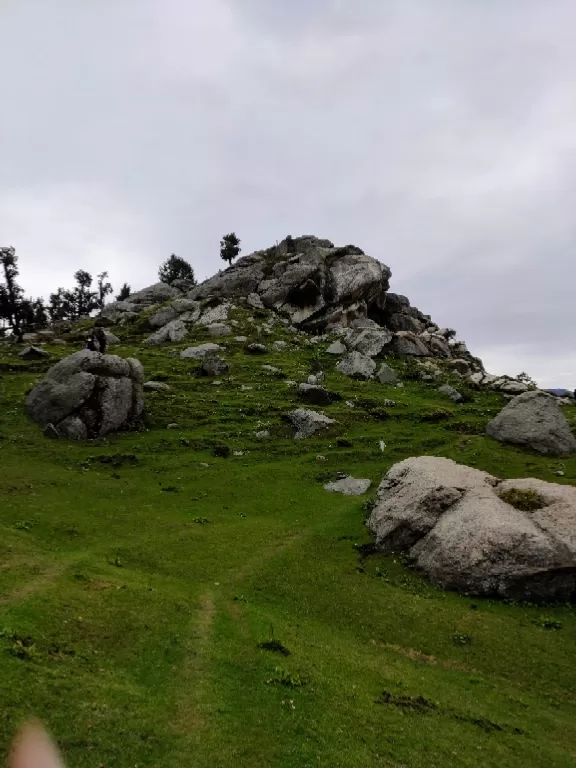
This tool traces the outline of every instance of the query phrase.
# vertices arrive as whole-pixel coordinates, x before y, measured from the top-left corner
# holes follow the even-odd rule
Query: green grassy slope
[[[123,346],[110,351],[143,360],[148,377],[167,381],[170,392],[147,395],[147,430],[83,445],[45,439],[24,413],[25,394],[51,363],[19,363],[15,351],[0,347],[0,739],[6,747],[17,723],[28,714],[42,717],[54,732],[72,766],[144,767],[273,766],[277,768],[393,766],[573,766],[576,760],[576,618],[573,607],[516,605],[441,592],[395,558],[371,554],[364,522],[370,497],[349,498],[327,493],[321,486],[339,470],[373,479],[373,492],[387,469],[399,459],[424,454],[447,456],[503,477],[534,476],[550,481],[576,483],[576,459],[558,462],[492,442],[482,434],[486,421],[503,406],[499,395],[469,391],[471,401],[456,407],[431,386],[407,379],[403,389],[350,380],[335,372],[335,359],[291,338],[279,324],[265,343],[286,338],[292,348],[258,357],[245,354],[242,345],[226,339],[231,372],[219,386],[189,373],[200,365],[171,356],[172,350],[207,340],[200,329],[177,347],[144,348],[135,332],[124,331]],[[288,379],[302,380],[317,366],[325,367],[328,388],[344,398],[322,410],[337,420],[333,428],[307,441],[296,441],[282,417],[298,400],[282,378],[262,373],[265,362],[279,367]],[[224,459],[212,455],[219,444],[245,454]],[[74,349],[51,347],[52,362]],[[272,431],[268,442],[253,437],[259,428]],[[396,407],[382,408],[383,398],[395,399]]]

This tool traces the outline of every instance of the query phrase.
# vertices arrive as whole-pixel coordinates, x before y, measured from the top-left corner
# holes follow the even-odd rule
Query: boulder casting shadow
[[[27,399],[28,414],[32,419],[45,427],[46,434],[78,440],[98,437],[137,426],[144,409],[144,397],[143,393],[144,371],[139,361],[83,350],[66,358],[52,367],[41,382],[32,390]]]

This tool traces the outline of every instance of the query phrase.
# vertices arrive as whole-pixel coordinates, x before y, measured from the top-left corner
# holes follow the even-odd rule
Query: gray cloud
[[[357,244],[393,268],[393,286],[440,322],[454,327],[495,372],[526,369],[544,384],[575,386],[576,373],[571,346],[576,313],[570,287],[576,278],[574,200],[576,188],[576,54],[572,41],[576,10],[572,0],[513,0],[470,3],[465,0],[360,0],[356,5],[336,0],[243,0],[130,0],[80,4],[67,0],[21,0],[3,7],[0,28],[0,94],[9,119],[0,121],[0,221],[2,241],[18,247],[26,289],[43,294],[68,280],[76,268],[108,269],[117,285],[126,279],[137,287],[154,280],[158,262],[174,251],[192,261],[200,277],[219,269],[218,242],[224,230],[237,229],[246,251],[266,246],[287,234],[311,233]]]

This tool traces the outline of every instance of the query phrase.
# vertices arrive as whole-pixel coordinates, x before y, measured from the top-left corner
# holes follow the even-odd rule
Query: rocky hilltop
[[[222,306],[207,318],[212,322],[226,321],[225,307],[234,303],[274,311],[295,330],[316,334],[332,333],[345,336],[352,330],[372,330],[380,352],[405,356],[440,358],[465,362],[460,366],[466,373],[476,373],[482,380],[483,368],[481,361],[471,355],[464,342],[454,339],[454,330],[439,327],[430,317],[411,305],[408,298],[389,291],[391,269],[352,244],[337,248],[331,241],[310,236],[296,238],[287,238],[276,246],[242,257],[234,265],[194,287],[182,280],[170,285],[160,283],[133,294],[126,301],[113,303],[104,308],[102,322],[113,324],[133,319],[136,314],[157,304],[172,302],[150,318],[151,327],[158,329],[151,344],[179,340],[186,332],[186,327],[200,320],[203,303],[209,302],[212,308]]]

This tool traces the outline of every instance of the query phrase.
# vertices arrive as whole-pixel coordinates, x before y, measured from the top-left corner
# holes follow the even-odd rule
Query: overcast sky
[[[341,244],[354,243],[392,268],[392,290],[403,294],[441,325],[452,326],[493,373],[529,371],[542,385],[576,387],[576,0],[225,0],[0,0],[0,244],[16,246],[26,292],[46,295],[60,285],[69,285],[76,269],[108,270],[117,289],[126,280],[136,289],[156,281],[157,265],[173,251],[190,261],[201,279],[220,269],[219,237],[233,229],[241,236],[244,254],[272,244],[286,235],[315,234]]]

